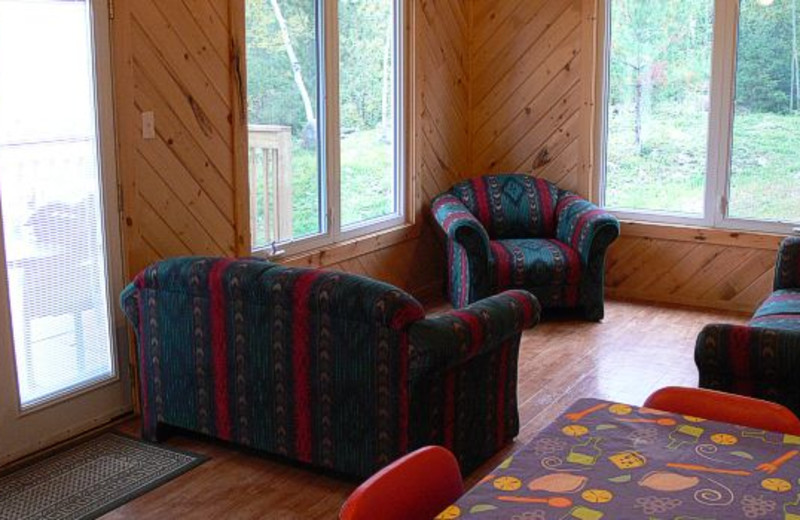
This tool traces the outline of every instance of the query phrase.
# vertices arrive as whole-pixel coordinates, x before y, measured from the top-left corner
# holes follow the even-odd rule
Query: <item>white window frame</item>
[[[598,89],[599,109],[597,113],[598,170],[596,191],[599,204],[612,212],[622,220],[773,233],[788,234],[800,223],[794,222],[733,218],[728,215],[728,205],[730,190],[737,59],[740,0],[714,0],[714,18],[706,176],[704,199],[704,215],[700,216],[669,212],[607,208],[605,199],[608,123],[609,75],[611,32],[611,0],[599,0],[598,61]]]
[[[323,249],[344,242],[409,224],[408,187],[410,183],[407,135],[409,116],[407,106],[411,96],[407,82],[410,55],[406,32],[406,22],[412,2],[405,0],[393,0],[393,7],[395,31],[394,64],[396,79],[393,96],[394,116],[395,211],[391,214],[345,226],[341,225],[341,168],[340,153],[341,149],[339,81],[339,0],[316,0],[321,17],[318,21],[319,56],[318,87],[318,136],[321,147],[319,152],[320,186],[320,216],[321,228],[320,233],[276,243],[274,249],[270,247],[255,249],[251,238],[249,246],[253,254],[272,258],[297,255]]]

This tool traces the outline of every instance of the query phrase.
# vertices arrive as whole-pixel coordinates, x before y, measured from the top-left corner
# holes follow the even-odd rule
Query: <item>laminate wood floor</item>
[[[584,397],[593,397],[640,405],[653,390],[668,385],[696,386],[697,374],[693,359],[694,340],[702,327],[711,322],[744,323],[746,318],[739,315],[681,308],[612,301],[606,304],[606,319],[598,325],[561,317],[552,317],[524,335],[520,355],[518,387],[521,431],[517,439],[471,475],[464,477],[469,488],[507,456],[532,438],[575,400]],[[167,444],[212,457],[206,463],[104,516],[105,520],[116,519],[335,519],[340,506],[357,484],[274,459],[247,453],[223,444],[176,436],[167,440]],[[138,422],[132,421],[118,428],[124,432],[136,435]],[[433,312],[447,310],[441,304]]]

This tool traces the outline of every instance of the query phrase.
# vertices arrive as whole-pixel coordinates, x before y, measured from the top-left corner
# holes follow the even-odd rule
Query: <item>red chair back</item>
[[[431,520],[459,498],[463,492],[463,484],[458,464],[452,453],[440,446],[428,446],[408,454],[379,471],[358,487],[350,496],[344,504],[339,515],[340,520]]]
[[[736,424],[764,430],[800,435],[800,419],[785,407],[779,404],[755,398],[704,389],[677,387],[666,387],[656,391],[647,398],[644,407]]]

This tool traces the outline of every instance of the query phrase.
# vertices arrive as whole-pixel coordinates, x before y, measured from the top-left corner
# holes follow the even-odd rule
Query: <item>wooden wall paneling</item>
[[[229,23],[228,18],[222,19],[214,9],[211,4],[218,3],[205,0],[184,0],[183,4],[195,20],[197,24],[204,34],[207,41],[214,50],[219,58],[229,67],[233,65],[229,60],[230,42],[228,29]],[[239,2],[231,1],[229,5],[231,9],[237,6],[242,6],[243,4]],[[197,38],[197,42],[202,42],[202,38]],[[206,44],[201,43],[201,46]]]
[[[233,155],[232,159],[234,188],[234,220],[236,232],[235,239],[235,252],[237,256],[248,256],[251,252],[252,234],[250,209],[255,197],[254,192],[244,196],[250,186],[249,172],[251,160],[248,156],[249,145],[248,141],[246,81],[246,56],[244,40],[245,32],[245,7],[243,1],[229,1],[228,16],[229,31],[225,33],[229,60],[230,86],[232,125]],[[209,13],[210,19],[215,17]]]
[[[166,2],[147,0],[116,0],[115,38],[117,121],[121,152],[120,171],[122,176],[127,233],[126,242],[129,278],[149,263],[164,257],[187,254],[231,255],[236,252],[236,223],[232,156],[231,99],[227,3],[209,0],[177,0]],[[144,110],[155,113],[156,139],[144,141],[141,134],[141,114]]]
[[[581,107],[581,77],[580,54],[581,2],[577,0],[567,2],[548,0],[504,4],[488,8],[486,0],[475,0],[474,38],[470,52],[472,70],[470,120],[470,175],[504,171],[522,171],[535,172],[572,190],[577,186],[577,162],[562,154],[565,149],[574,149],[579,136],[577,116]],[[567,170],[561,172],[556,165],[547,167],[553,160]]]
[[[597,66],[604,50],[605,34],[601,34],[599,28],[600,0],[581,0],[581,46],[583,57],[581,71],[582,82],[581,135],[588,137],[579,140],[579,180],[575,191],[593,200],[599,200],[596,191],[597,181],[596,159],[597,155],[596,144],[594,137],[601,115],[598,111],[598,102],[600,82],[603,76]]]
[[[113,83],[114,93],[114,112],[116,139],[117,176],[121,192],[121,223],[124,270],[125,275],[128,280],[137,272],[136,251],[143,249],[139,222],[138,193],[135,174],[136,164],[136,115],[134,111],[132,101],[134,97],[133,62],[130,20],[129,0],[123,0],[115,6],[115,19],[111,23]]]
[[[602,72],[598,67],[604,37],[599,22],[599,0],[539,0],[494,2],[490,0],[473,0],[470,51],[469,176],[506,171],[531,172],[596,200],[597,151],[594,145],[599,123],[597,94]],[[770,291],[773,265],[779,237],[726,231],[625,223],[622,237],[611,249],[607,264],[608,295],[620,297],[751,312]]]
[[[752,312],[771,291],[775,252],[767,249],[648,238],[623,236],[611,248],[607,265],[607,288],[610,295],[616,297],[665,302],[746,312]]]
[[[176,190],[183,187],[191,192],[186,202],[195,206],[199,206],[198,211],[208,206],[205,212],[210,226],[218,232],[221,239],[229,235],[229,230],[222,230],[218,227],[225,224],[232,225],[233,203],[232,197],[212,197],[212,195],[230,193],[232,187],[226,175],[230,174],[230,168],[225,172],[220,172],[203,149],[179,122],[178,117],[152,84],[144,71],[137,66],[137,73],[135,81],[135,106],[138,112],[151,111],[162,116],[158,121],[156,129],[158,139],[150,141],[142,140],[137,150],[142,153],[157,149],[162,151],[163,159],[158,165],[169,185],[176,184],[170,180],[177,170],[183,172],[188,179],[180,182],[186,186],[176,186]],[[141,123],[138,119],[135,124],[141,136]],[[210,204],[198,204],[197,200],[210,202]],[[221,218],[221,222],[214,221]]]
[[[503,99],[500,95],[487,97],[476,106],[473,112],[473,149],[475,154],[476,168],[492,167],[481,156],[496,149],[499,145],[513,146],[520,135],[545,116],[548,110],[561,95],[577,85],[580,80],[580,69],[571,65],[577,60],[578,42],[573,33],[566,37],[572,38],[572,45],[566,44],[548,56],[532,72],[528,77],[523,79],[516,91],[512,94],[513,99]]]

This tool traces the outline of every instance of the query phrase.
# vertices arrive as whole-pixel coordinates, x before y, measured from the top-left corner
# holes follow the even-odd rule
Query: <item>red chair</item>
[[[437,446],[428,446],[408,454],[379,471],[362,484],[354,491],[343,505],[339,515],[340,520],[431,520],[459,498],[463,492],[463,484],[458,464],[453,454],[444,448]]]
[[[656,391],[648,397],[644,407],[693,416],[771,431],[800,435],[800,420],[787,408],[779,404],[754,398],[705,389],[678,387],[666,387]]]

